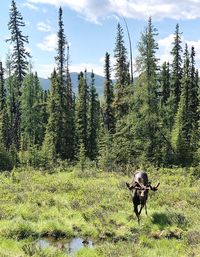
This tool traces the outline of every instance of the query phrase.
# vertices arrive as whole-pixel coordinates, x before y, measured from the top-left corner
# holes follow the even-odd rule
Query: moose
[[[145,171],[137,170],[134,174],[131,183],[126,183],[127,186],[132,193],[132,200],[134,208],[134,211],[136,215],[139,224],[140,222],[140,215],[142,211],[143,207],[145,207],[145,211],[147,215],[147,208],[146,203],[148,198],[148,194],[149,190],[156,191],[157,191],[158,187],[160,184],[159,182],[156,186],[152,186],[150,182],[148,180],[148,176],[146,172]],[[140,209],[138,212],[138,207],[140,204]]]

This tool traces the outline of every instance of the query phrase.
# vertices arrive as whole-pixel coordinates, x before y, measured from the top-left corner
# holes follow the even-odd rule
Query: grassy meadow
[[[138,257],[173,257],[200,256],[200,170],[196,168],[184,169],[179,168],[173,169],[148,169],[150,181],[154,184],[161,182],[158,192],[150,192],[147,205],[148,209],[148,217],[143,210],[141,217],[141,222],[139,226],[134,214],[129,190],[125,187],[125,182],[130,180],[131,175],[113,172],[105,172],[91,168],[82,172],[74,168],[55,170],[48,172],[26,168],[0,174],[0,257],[23,257],[27,256],[52,257],[76,256],[81,257],[107,257],[111,256]],[[93,242],[94,247],[84,247],[73,254],[69,254],[65,251],[54,246],[41,247],[36,243],[40,239],[50,237],[58,240],[79,237]]]

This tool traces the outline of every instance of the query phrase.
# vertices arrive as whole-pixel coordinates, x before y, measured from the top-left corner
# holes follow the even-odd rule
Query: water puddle
[[[93,242],[90,240],[83,240],[82,238],[76,237],[78,238],[68,239],[56,239],[52,237],[45,237],[47,238],[42,238],[38,240],[37,245],[38,246],[43,249],[48,247],[51,246],[55,247],[67,253],[72,255],[81,249],[85,247],[89,247],[90,248],[94,247]]]

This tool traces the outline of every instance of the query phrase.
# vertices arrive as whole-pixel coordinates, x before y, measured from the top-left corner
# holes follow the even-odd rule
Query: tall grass
[[[94,242],[94,248],[83,248],[76,253],[77,256],[94,257],[122,256],[126,257],[131,256],[157,256],[170,257],[199,256],[200,248],[200,182],[198,173],[195,168],[187,169],[149,169],[148,173],[152,183],[161,182],[158,192],[151,192],[148,201],[148,216],[142,213],[140,226],[137,222],[133,210],[130,193],[124,184],[131,179],[123,173],[105,172],[91,168],[82,172],[75,169],[45,172],[29,169],[15,170],[11,173],[0,173],[0,206],[0,256],[67,256],[67,253],[50,246],[39,250],[35,243],[38,238],[52,236],[57,239],[77,237],[88,238]]]

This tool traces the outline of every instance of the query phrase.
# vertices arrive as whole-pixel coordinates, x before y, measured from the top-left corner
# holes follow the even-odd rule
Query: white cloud
[[[187,41],[189,40],[184,41],[188,44],[189,49],[191,49],[192,45],[194,47],[196,55],[195,59],[199,62],[200,60],[200,39],[196,41]]]
[[[53,64],[39,64],[37,67],[37,72],[39,77],[44,78],[50,78],[53,71],[55,67],[55,65]]]
[[[43,42],[37,44],[37,45],[41,50],[51,52],[55,50],[57,45],[57,34],[55,33],[53,33],[49,35],[44,38]]]
[[[166,62],[170,62],[172,61],[172,57],[170,53],[172,49],[172,43],[174,40],[174,34],[170,34],[170,35],[162,39],[158,40],[159,49],[158,53],[159,63],[162,64],[166,61]]]
[[[103,67],[104,66],[95,64],[87,63],[82,63],[78,64],[74,64],[69,67],[70,72],[75,72],[80,73],[82,70],[84,73],[85,69],[89,72],[91,72],[93,70],[94,73],[102,76],[104,75],[103,71]],[[39,77],[45,78],[49,78],[55,67],[55,64],[38,64],[37,67],[37,69]]]
[[[40,31],[48,32],[51,31],[51,27],[48,21],[47,23],[44,22],[38,22],[37,25],[37,29]]]
[[[25,7],[26,7],[31,10],[38,11],[38,7],[34,5],[29,2],[27,2],[22,5]]]
[[[200,17],[200,7],[199,0],[184,0],[180,1],[168,0],[113,0],[78,0],[74,1],[68,0],[26,0],[30,3],[38,4],[37,3],[49,4],[57,6],[67,6],[72,9],[84,16],[88,20],[98,23],[100,18],[104,18],[113,14],[126,17],[138,19],[145,19],[150,16],[151,16],[155,19],[171,18],[176,19],[194,19]]]
[[[71,73],[72,72],[78,72],[78,73],[82,71],[87,70],[89,72],[91,72],[93,70],[94,73],[102,76],[104,75],[103,67],[104,66],[95,64],[87,63],[82,63],[80,64],[74,64],[69,67]]]
[[[170,35],[162,39],[158,40],[159,47],[158,56],[160,65],[161,64],[162,64],[166,61],[172,62],[172,56],[170,53],[172,49],[173,45],[172,44],[174,40],[174,36],[175,35],[171,34]],[[200,39],[196,41],[192,41],[186,40],[182,35],[182,39],[181,37],[183,52],[185,48],[185,44],[187,43],[189,51],[191,51],[191,47],[193,46],[195,50],[196,55],[195,57],[196,63],[198,68],[200,68]]]

